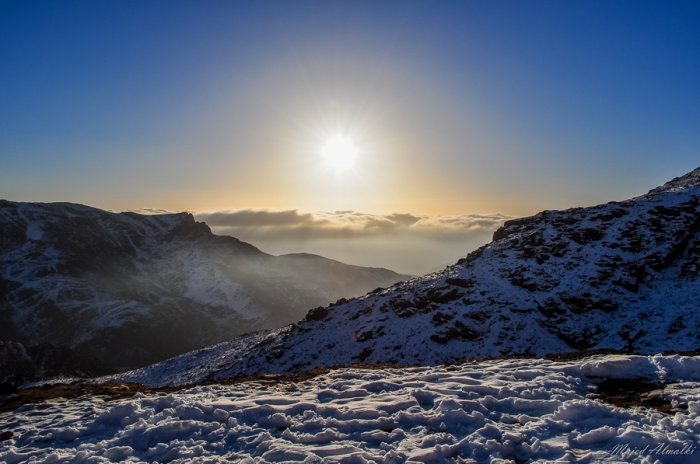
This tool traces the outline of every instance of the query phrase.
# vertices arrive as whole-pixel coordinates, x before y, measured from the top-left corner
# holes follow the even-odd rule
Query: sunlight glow
[[[346,171],[354,166],[357,156],[357,147],[354,141],[348,136],[341,134],[337,134],[326,140],[321,149],[321,155],[328,167],[336,171]]]

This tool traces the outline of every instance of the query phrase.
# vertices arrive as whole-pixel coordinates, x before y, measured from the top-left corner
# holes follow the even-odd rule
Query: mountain
[[[11,342],[0,346],[3,369],[7,373],[7,359],[17,359],[23,370],[27,368],[26,356],[14,356],[16,352],[42,353],[40,358],[55,357],[56,349],[77,362],[72,368],[92,370],[97,364],[105,371],[137,367],[247,332],[284,325],[302,317],[310,308],[391,284],[408,277],[383,269],[352,266],[314,255],[271,256],[248,244],[231,237],[213,235],[206,224],[198,222],[188,213],[148,215],[109,212],[81,205],[65,203],[18,203],[0,200],[0,340]],[[41,373],[56,374],[38,367]]]
[[[494,233],[493,241],[440,272],[369,293],[365,296],[311,310],[301,322],[277,330],[255,333],[118,377],[152,385],[181,384],[258,374],[307,371],[318,368],[364,364],[419,365],[453,362],[466,359],[532,355],[537,356],[576,351],[609,349],[622,352],[647,354],[662,351],[690,351],[700,349],[700,168],[638,198],[591,207],[542,212],[530,217],[508,221]]]

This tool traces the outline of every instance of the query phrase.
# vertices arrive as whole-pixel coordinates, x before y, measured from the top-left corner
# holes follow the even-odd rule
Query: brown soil
[[[687,405],[681,405],[677,408],[674,408],[671,403],[664,395],[664,391],[665,385],[660,383],[652,383],[637,379],[607,379],[596,385],[596,390],[594,397],[599,400],[619,407],[626,408],[641,407],[654,409],[666,414],[674,414],[687,408]]]
[[[6,396],[0,399],[0,412],[5,412],[12,411],[25,404],[37,403],[41,403],[54,398],[74,398],[87,395],[104,396],[114,399],[130,397],[137,393],[142,393],[153,392],[154,390],[139,384],[130,383],[116,384],[105,384],[99,385],[80,382],[75,383],[46,385],[22,389],[16,394]]]

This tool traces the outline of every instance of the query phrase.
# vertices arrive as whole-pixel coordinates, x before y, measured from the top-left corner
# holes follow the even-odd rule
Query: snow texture
[[[435,367],[376,369],[345,368],[331,371],[309,380],[294,382],[253,381],[235,384],[199,386],[167,394],[139,394],[130,399],[110,400],[88,396],[73,400],[54,400],[47,404],[26,405],[13,412],[0,415],[0,430],[13,431],[13,437],[0,443],[0,461],[12,464],[23,462],[222,462],[393,463],[416,462],[522,463],[526,462],[597,463],[700,463],[700,359],[695,357],[663,356],[598,356],[575,361],[559,362],[537,359],[514,359]],[[647,380],[671,382],[662,393],[680,406],[672,416],[644,408],[622,409],[600,401],[590,390],[596,381],[608,376],[631,380],[641,377]]]

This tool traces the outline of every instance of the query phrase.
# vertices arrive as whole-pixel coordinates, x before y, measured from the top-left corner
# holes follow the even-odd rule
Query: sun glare
[[[336,171],[344,171],[353,167],[357,156],[357,148],[355,142],[348,136],[341,134],[337,134],[326,140],[321,149],[321,155],[328,167]]]

